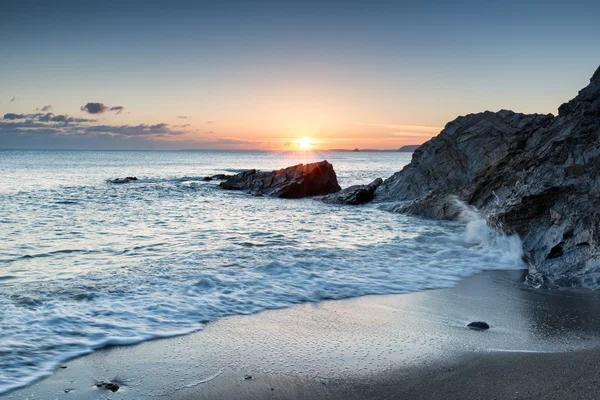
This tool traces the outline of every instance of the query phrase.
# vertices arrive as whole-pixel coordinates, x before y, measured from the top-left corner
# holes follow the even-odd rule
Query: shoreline
[[[523,271],[487,271],[466,279],[454,287],[406,294],[370,296],[297,305],[286,309],[264,311],[255,315],[227,317],[210,323],[201,331],[186,335],[150,341],[131,346],[112,346],[66,362],[66,368],[57,368],[50,376],[24,388],[8,392],[0,398],[19,398],[54,399],[69,395],[73,398],[90,399],[109,397],[123,399],[155,398],[176,399],[215,398],[395,398],[401,395],[408,398],[463,398],[487,396],[494,398],[523,398],[539,396],[568,395],[573,398],[588,398],[599,386],[595,378],[599,370],[595,363],[600,353],[600,294],[584,289],[541,291],[522,284]],[[477,332],[466,329],[466,323],[481,319],[492,325],[489,331]],[[96,388],[95,383],[103,381],[117,382],[122,387],[115,393]]]

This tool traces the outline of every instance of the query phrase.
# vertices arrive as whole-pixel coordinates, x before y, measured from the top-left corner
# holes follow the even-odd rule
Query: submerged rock
[[[117,392],[118,391],[120,387],[118,384],[110,382],[106,382],[108,383],[100,383],[96,384],[96,387],[109,390],[113,392]]]
[[[336,193],[330,194],[319,198],[321,201],[332,204],[339,204],[358,205],[369,202],[373,199],[376,189],[383,181],[380,177],[367,185],[357,185],[351,186]]]
[[[315,196],[324,195],[337,192],[341,189],[337,181],[337,177],[332,165],[326,161],[316,162],[318,163],[305,164],[300,164],[276,171],[266,172],[254,170],[250,170],[242,172],[229,178],[225,181],[220,183],[221,188],[228,190],[243,190],[255,195],[263,195],[274,196],[284,198],[300,198],[310,196]]]
[[[110,183],[119,184],[128,183],[133,182],[138,180],[138,178],[136,177],[126,177],[124,178],[117,178],[113,180],[110,181]]]
[[[485,323],[487,322],[479,321],[474,321],[476,322],[472,322],[467,325],[468,328],[473,330],[477,330],[481,331],[482,330],[486,330],[490,328],[489,324]]]
[[[459,214],[455,198],[477,208],[486,217],[489,224],[509,233],[517,233],[522,240],[529,267],[528,282],[548,287],[561,286],[581,286],[600,289],[600,133],[600,67],[587,85],[573,100],[560,106],[558,116],[537,114],[527,115],[505,110],[467,115],[450,122],[439,135],[422,145],[414,152],[411,163],[385,181],[376,191],[375,200],[397,202],[396,210],[434,218],[456,219]]]

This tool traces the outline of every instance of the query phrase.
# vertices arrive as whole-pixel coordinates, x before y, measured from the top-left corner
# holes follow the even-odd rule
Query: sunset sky
[[[508,1],[498,2],[354,1],[285,2],[218,1],[78,2],[4,1],[0,13],[0,132],[0,148],[175,149],[294,149],[302,137],[309,137],[314,148],[368,148],[393,149],[408,144],[419,144],[440,132],[445,123],[460,115],[487,110],[511,109],[522,112],[556,113],[558,105],[575,96],[600,64],[600,1]]]

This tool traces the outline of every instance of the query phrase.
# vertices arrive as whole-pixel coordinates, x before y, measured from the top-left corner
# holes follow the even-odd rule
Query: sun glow
[[[313,140],[307,137],[302,137],[296,141],[297,145],[302,149],[307,150],[311,148],[314,143]]]

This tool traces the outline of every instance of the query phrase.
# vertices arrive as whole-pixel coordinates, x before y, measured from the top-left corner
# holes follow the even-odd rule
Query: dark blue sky
[[[230,1],[164,2],[4,1],[0,13],[0,116],[8,113],[27,116],[21,120],[0,120],[0,147],[31,145],[65,147],[71,138],[75,147],[176,147],[241,147],[277,148],[302,136],[312,137],[324,147],[396,147],[403,144],[422,142],[459,114],[504,108],[527,112],[556,112],[556,108],[583,87],[600,62],[600,2],[507,1],[501,2],[454,1],[274,2]],[[48,104],[54,114],[81,118],[90,115],[80,108],[91,101],[124,108],[124,112],[101,112],[90,125],[115,126],[112,132],[92,130],[89,126],[62,126],[43,120],[44,126],[24,126],[27,120],[43,124],[28,114]],[[148,127],[165,123],[164,131],[149,133]],[[134,136],[132,128],[142,126]]]

